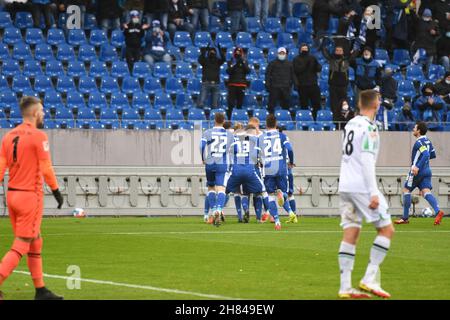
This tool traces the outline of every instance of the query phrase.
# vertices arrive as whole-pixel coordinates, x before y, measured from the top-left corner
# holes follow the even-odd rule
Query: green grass
[[[81,278],[180,290],[245,299],[336,299],[339,282],[339,273],[337,261],[337,252],[341,236],[338,218],[301,218],[296,226],[284,224],[282,232],[275,232],[272,224],[237,224],[231,216],[226,224],[218,228],[201,223],[201,218],[48,218],[43,220],[44,254],[44,272],[53,275],[69,276],[66,271],[69,264],[81,267]],[[398,226],[390,251],[382,267],[382,283],[385,290],[389,291],[394,299],[450,299],[450,222],[445,220],[441,227],[434,227],[432,219],[416,218],[408,225]],[[47,286],[67,299],[203,299],[195,295],[172,293],[83,282],[80,290],[69,290],[64,279],[46,278]],[[1,286],[7,299],[32,299],[34,292],[29,275],[15,273]],[[353,282],[356,286],[365,271],[369,252],[375,233],[370,225],[365,225],[357,250]],[[8,250],[12,240],[9,219],[0,219],[0,257]],[[22,261],[17,270],[27,271],[26,262]]]

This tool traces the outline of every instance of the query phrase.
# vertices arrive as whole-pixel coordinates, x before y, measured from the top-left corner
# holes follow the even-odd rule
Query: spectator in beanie
[[[221,65],[225,62],[225,56],[219,45],[219,54],[214,47],[201,48],[201,54],[198,59],[199,64],[202,66],[202,84],[201,91],[198,103],[198,108],[203,108],[210,94],[212,97],[212,108],[217,108],[220,92],[220,69]]]
[[[150,27],[146,24],[141,26],[139,12],[135,10],[130,12],[130,22],[124,25],[124,31],[125,43],[126,47],[125,52],[126,60],[128,64],[130,70],[132,70],[134,63],[141,60],[142,51],[141,48],[142,40],[145,34],[145,30]]]
[[[189,14],[187,8],[182,0],[170,0],[169,10],[168,25],[168,29],[170,36],[173,42],[174,36],[176,31],[188,31],[192,39],[194,38],[194,29],[193,25],[188,22],[187,18]]]
[[[251,71],[245,58],[243,49],[238,47],[233,52],[233,59],[230,61],[228,61],[228,67],[226,71],[229,76],[228,83],[227,82],[228,90],[228,115],[230,116],[233,108],[240,108],[242,107],[245,94],[245,89],[247,88],[248,82],[246,78]]]
[[[157,20],[153,20],[152,25],[152,29],[148,31],[145,38],[146,46],[144,50],[144,58],[151,68],[152,68],[155,62],[171,62],[171,56],[167,53],[166,46],[169,40],[161,29],[160,22]]]
[[[126,24],[130,21],[130,12],[134,10],[138,11],[141,19],[140,23],[142,24],[142,21],[144,9],[144,0],[125,0],[123,6],[123,11],[124,9],[123,17]]]

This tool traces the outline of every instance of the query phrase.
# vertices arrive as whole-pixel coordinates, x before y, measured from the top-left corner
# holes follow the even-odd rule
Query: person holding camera
[[[219,53],[217,51],[214,47],[201,48],[201,54],[198,59],[199,64],[202,66],[202,83],[200,95],[198,103],[199,109],[204,107],[209,95],[212,95],[212,100],[211,107],[217,109],[220,92],[220,69],[222,65],[225,61],[225,55],[221,49],[219,45],[218,49]]]
[[[153,20],[152,25],[152,30],[148,32],[145,39],[146,45],[144,52],[144,59],[149,65],[152,69],[155,62],[171,62],[171,56],[167,53],[166,46],[169,41],[168,37],[165,35],[164,31],[161,30],[161,26],[159,20]]]
[[[229,76],[229,79],[227,83],[228,91],[228,114],[230,115],[234,107],[235,108],[242,108],[244,98],[246,89],[248,85],[247,76],[251,70],[245,58],[244,52],[242,48],[236,47],[233,52],[233,59],[228,62],[228,67],[226,71]]]

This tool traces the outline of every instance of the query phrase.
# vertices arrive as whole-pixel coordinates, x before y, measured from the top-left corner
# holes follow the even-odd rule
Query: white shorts
[[[378,194],[379,198],[379,205],[377,209],[369,209],[370,199],[370,194],[360,193],[352,193],[340,192],[340,201],[341,227],[344,229],[351,227],[356,227],[361,228],[363,216],[367,223],[373,223],[374,227],[378,229],[392,224],[390,215],[388,211],[388,205],[386,200],[381,193]]]

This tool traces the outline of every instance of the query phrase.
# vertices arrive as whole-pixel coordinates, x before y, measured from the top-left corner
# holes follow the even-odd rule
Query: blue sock
[[[243,195],[242,198],[242,207],[244,211],[245,212],[249,210],[249,199],[248,195]]]
[[[239,195],[234,195],[234,199],[236,211],[237,211],[238,219],[241,220],[242,220],[242,211],[241,196]]]
[[[229,194],[226,194],[225,202],[224,207],[226,207],[228,203],[230,197]]]
[[[216,192],[214,191],[209,191],[208,194],[208,200],[210,209],[214,211],[216,207]]]
[[[204,208],[204,214],[205,216],[209,214],[210,207],[209,205],[208,196],[205,197]]]
[[[289,201],[286,201],[286,198],[283,205],[284,210],[286,210],[286,212],[290,213],[291,211],[291,209]]]
[[[269,209],[269,197],[267,193],[266,193],[262,195],[263,201],[263,203],[264,211],[268,211]]]
[[[253,202],[255,209],[255,213],[258,221],[259,220],[261,219],[262,212],[263,200],[261,196],[254,196],[253,198]]]
[[[295,198],[294,196],[290,196],[289,198],[289,202],[291,209],[295,214],[296,212],[296,203]]]
[[[403,198],[403,210],[404,208],[403,215],[403,220],[408,220],[409,216],[409,214],[411,203],[411,193],[404,193]]]
[[[279,222],[279,219],[277,205],[274,199],[270,199],[269,204],[269,211],[270,213],[273,217],[275,221],[275,223]]]
[[[432,193],[427,193],[423,196],[432,207],[435,213],[436,216],[440,210],[439,207],[438,203],[436,199]]]
[[[217,196],[216,207],[216,209],[221,212],[224,207],[226,199],[226,196],[224,192],[218,192]]]

